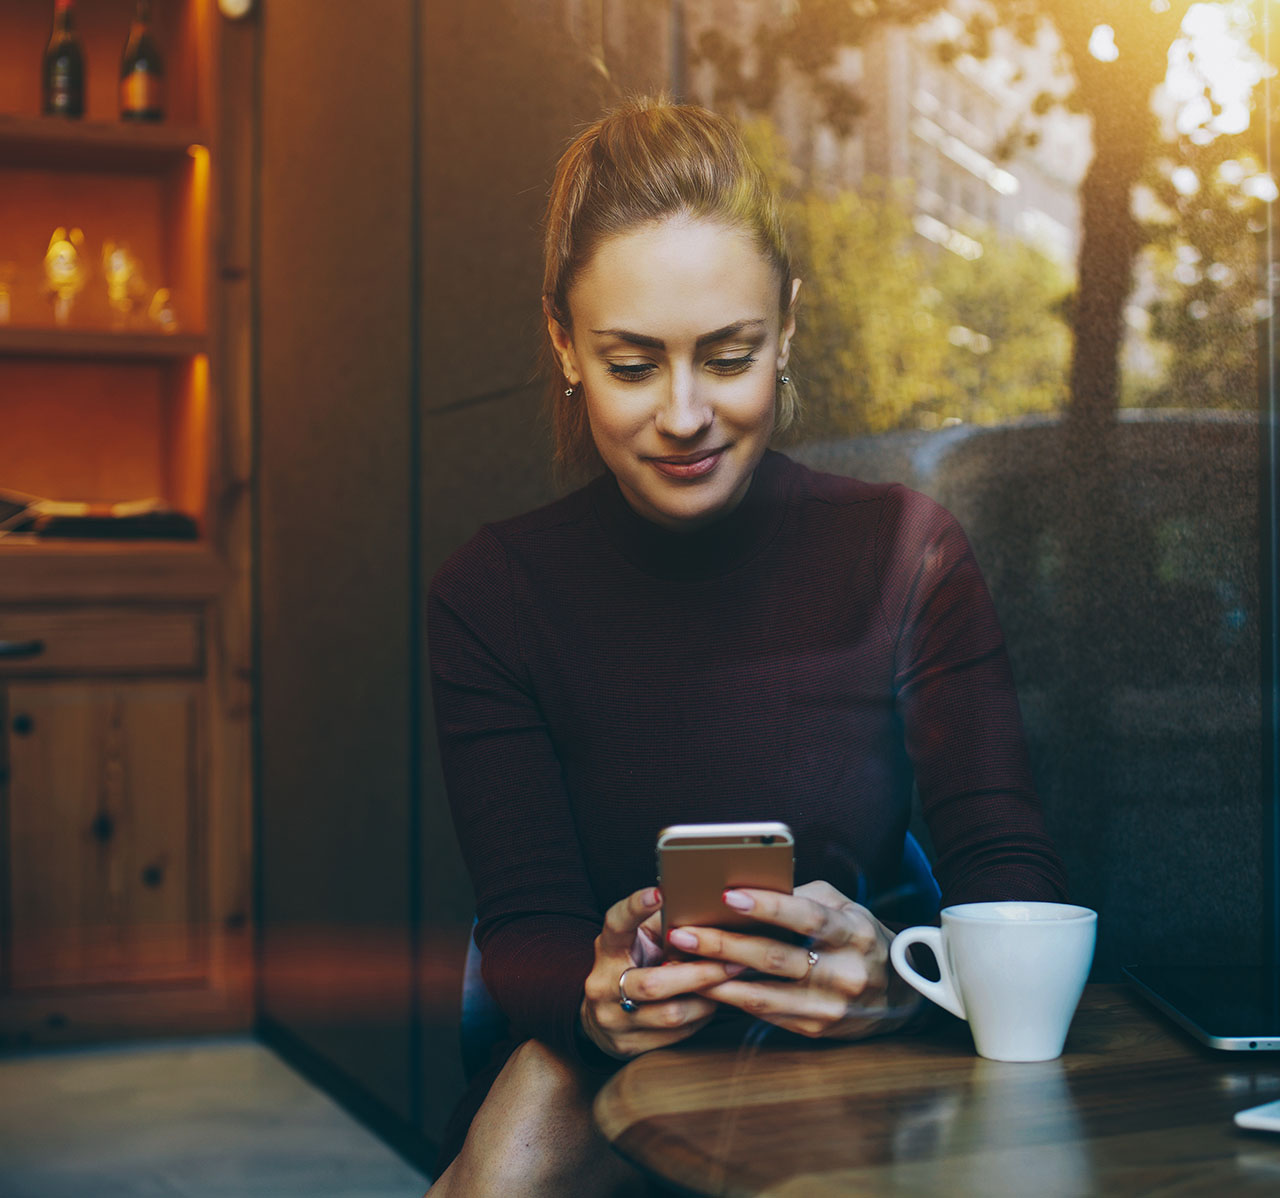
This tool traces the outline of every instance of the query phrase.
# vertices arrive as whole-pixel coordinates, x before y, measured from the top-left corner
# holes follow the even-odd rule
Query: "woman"
[[[794,417],[795,396],[786,376],[799,291],[771,191],[729,122],[697,107],[642,100],[624,106],[583,132],[561,158],[547,214],[544,306],[554,364],[557,447],[565,463],[605,468],[595,481],[544,509],[483,529],[438,573],[429,598],[429,636],[442,760],[457,829],[475,886],[485,981],[518,1033],[460,1151],[433,1194],[627,1193],[636,1180],[591,1131],[588,1102],[606,1067],[694,1035],[719,1011],[735,1009],[803,1036],[855,1039],[899,1029],[918,1002],[886,964],[893,932],[849,896],[890,883],[901,861],[913,782],[919,787],[945,901],[1063,898],[1064,884],[1029,777],[1017,705],[996,617],[962,531],[936,503],[903,488],[814,474],[767,448],[772,435]],[[784,819],[796,832],[796,893],[727,892],[726,903],[803,937],[803,944],[705,929],[676,929],[670,939],[693,959],[662,966],[653,852],[657,830],[673,822]]]

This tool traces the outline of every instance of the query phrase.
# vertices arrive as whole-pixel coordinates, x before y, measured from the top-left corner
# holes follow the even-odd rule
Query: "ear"
[[[798,278],[794,278],[791,284],[790,301],[784,314],[780,334],[779,345],[776,370],[780,373],[785,369],[789,356],[790,344],[796,329],[796,319],[797,299],[802,281]]]
[[[548,300],[543,297],[543,308],[549,334],[554,351],[559,359],[563,375],[571,386],[577,386],[582,379],[577,363],[571,335],[554,315]]]

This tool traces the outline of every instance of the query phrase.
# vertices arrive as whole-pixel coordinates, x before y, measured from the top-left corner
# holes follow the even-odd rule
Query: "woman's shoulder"
[[[438,569],[431,584],[431,593],[438,595],[490,585],[497,577],[508,575],[513,558],[522,557],[533,546],[546,546],[548,542],[574,535],[591,518],[590,485],[525,513],[482,524],[470,538],[455,550]]]
[[[952,519],[946,509],[927,495],[896,481],[874,482],[846,475],[817,470],[789,456],[785,462],[793,480],[791,493],[795,501],[817,505],[825,505],[847,509],[852,517],[880,522],[886,517],[904,517],[913,522],[920,521],[946,523]]]
[[[923,561],[939,565],[964,559],[972,553],[969,542],[959,523],[946,508],[926,494],[895,481],[870,481],[812,469],[798,462],[790,462],[792,502],[799,506],[799,525],[806,542],[826,546],[837,544],[870,546],[878,575],[884,580],[909,577]]]

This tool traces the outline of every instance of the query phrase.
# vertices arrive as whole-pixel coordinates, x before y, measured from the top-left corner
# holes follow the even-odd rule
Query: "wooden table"
[[[1121,986],[1088,986],[1060,1060],[1022,1065],[977,1058],[965,1026],[956,1023],[918,1035],[838,1045],[770,1041],[755,1049],[729,1042],[656,1051],[627,1064],[598,1094],[595,1121],[620,1152],[664,1180],[705,1195],[823,1198],[829,1195],[913,1195],[1000,1196],[1169,1195],[1220,1198],[1280,1193],[1280,1136],[1242,1132],[1231,1121],[1235,1110],[1280,1098],[1280,1053],[1219,1052],[1200,1047]]]

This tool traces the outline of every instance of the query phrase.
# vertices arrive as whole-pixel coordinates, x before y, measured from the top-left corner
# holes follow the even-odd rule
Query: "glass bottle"
[[[164,116],[164,65],[152,32],[150,0],[137,0],[135,13],[121,61],[120,80],[120,116],[124,120],[160,121]]]
[[[78,119],[83,116],[85,63],[83,49],[75,29],[74,0],[55,0],[53,31],[45,53],[43,66],[44,114]]]

